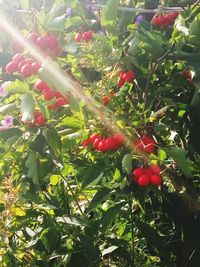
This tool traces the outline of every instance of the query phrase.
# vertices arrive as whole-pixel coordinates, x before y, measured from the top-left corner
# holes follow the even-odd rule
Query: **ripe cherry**
[[[44,117],[42,116],[44,115],[41,115],[36,118],[36,123],[40,126],[45,126],[46,125],[46,121]]]
[[[41,65],[37,62],[33,62],[31,65],[33,73],[33,74],[37,74],[39,70],[41,67]]]
[[[150,178],[150,182],[154,185],[157,186],[161,185],[162,181],[161,177],[160,176],[155,174],[156,175],[152,175]]]
[[[57,100],[56,98],[56,103],[58,107],[61,106],[63,106],[69,104],[69,103],[68,99],[62,98],[58,98]]]
[[[82,41],[82,34],[81,33],[77,33],[75,37],[75,41],[78,43]]]
[[[115,138],[107,138],[105,141],[105,147],[106,151],[111,150],[115,151],[116,149],[117,151],[117,147],[118,148],[116,143],[114,139]]]
[[[150,177],[146,174],[144,174],[140,176],[138,180],[138,184],[141,186],[145,186],[149,185],[150,181]]]
[[[160,174],[161,170],[159,166],[156,164],[154,164],[150,166],[150,168],[154,174]]]
[[[27,37],[28,38],[26,38],[28,42],[32,43],[36,43],[38,38],[39,37],[37,33],[33,32],[34,33],[30,33]]]
[[[6,71],[8,74],[12,74],[17,71],[18,71],[17,63],[15,62],[11,62],[7,64],[6,67]]]
[[[42,36],[40,36],[39,38],[38,36],[36,43],[41,50],[45,50],[48,46],[48,43],[46,37]]]
[[[20,71],[23,77],[29,77],[33,75],[33,71],[31,65],[27,64],[26,64],[24,65],[23,65]]]
[[[123,136],[119,133],[116,133],[113,137],[115,141],[118,146],[123,146],[125,144],[125,140]]]
[[[45,100],[50,100],[54,98],[55,96],[54,90],[53,92],[51,89],[44,89],[43,91],[43,95]]]
[[[93,32],[91,31],[86,31],[88,32],[84,32],[82,36],[82,40],[84,40],[86,42],[92,41],[91,40],[93,36]]]
[[[107,150],[106,146],[105,145],[105,140],[104,140],[100,141],[100,142],[98,146],[98,150],[102,152],[106,152]]]
[[[38,80],[38,82],[37,80],[34,86],[34,89],[39,92],[43,91],[44,90],[49,90],[49,88],[47,84],[42,80]]]
[[[95,141],[95,139],[100,137],[99,134],[94,134],[90,136],[90,141],[93,142]]]
[[[103,140],[102,139],[101,137],[98,137],[94,140],[93,145],[94,149],[98,150],[99,143]]]
[[[106,95],[106,96],[103,97],[103,105],[106,106],[108,105],[110,101],[110,97]]]
[[[145,170],[142,168],[137,168],[133,170],[132,174],[137,177],[139,178],[141,175],[145,174]]]
[[[48,47],[52,50],[58,47],[58,41],[56,36],[52,34],[53,35],[50,35],[46,36],[47,44],[48,42]]]

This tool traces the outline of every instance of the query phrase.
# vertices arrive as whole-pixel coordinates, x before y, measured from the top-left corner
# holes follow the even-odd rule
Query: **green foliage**
[[[138,22],[138,14],[117,8],[132,7],[157,8],[158,1],[141,1],[97,0],[95,4],[104,5],[102,10],[91,9],[92,2],[80,0],[32,0],[2,1],[1,9],[8,19],[22,36],[26,37],[32,31],[43,37],[53,33],[57,37],[60,53],[56,57],[50,49],[39,53],[44,59],[38,73],[26,78],[19,71],[9,75],[6,71],[6,65],[17,52],[36,60],[28,49],[15,51],[11,34],[5,30],[2,23],[0,38],[0,76],[2,86],[0,90],[0,155],[0,266],[30,266],[103,267],[107,266],[130,267],[197,267],[200,261],[199,230],[200,195],[199,190],[200,166],[200,117],[199,113],[200,101],[199,95],[200,73],[199,63],[200,25],[200,9],[193,1],[161,1],[166,6],[187,6],[186,10],[180,13],[174,23],[167,28],[151,25],[152,14],[143,14],[142,23]],[[148,186],[139,186],[133,174],[133,169],[140,167],[147,168],[152,164],[157,164],[161,167],[162,184],[157,187],[152,184]],[[105,139],[113,136],[117,132],[124,133],[125,145],[102,152],[95,149],[90,139],[91,135],[98,134]],[[152,137],[156,144],[153,153],[148,153],[148,146],[144,148],[137,140],[144,135]],[[34,85],[38,79],[43,80],[51,89],[54,95],[50,97],[44,94],[49,90],[37,91]],[[136,77],[120,86],[119,82],[120,71],[133,71]],[[92,40],[76,41],[77,33],[81,34],[93,30]],[[35,118],[38,113],[44,117],[38,123]],[[59,100],[66,102],[59,106]]]

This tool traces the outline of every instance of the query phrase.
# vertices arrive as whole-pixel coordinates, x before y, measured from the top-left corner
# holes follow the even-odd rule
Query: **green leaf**
[[[106,28],[109,31],[115,33],[116,31],[117,17],[118,13],[118,9],[120,1],[121,0],[109,0],[105,7],[102,10],[101,18],[101,22],[102,26]]]
[[[103,187],[105,188],[101,188],[95,195],[91,201],[89,206],[87,210],[88,213],[98,206],[101,203],[107,198],[108,198],[108,196],[110,193],[111,192],[110,189]]]
[[[60,137],[57,132],[55,128],[52,128],[48,129],[44,129],[43,134],[45,137],[47,142],[51,147],[54,151],[56,155],[59,155],[61,150],[61,142]]]
[[[34,184],[38,186],[38,188],[40,184],[39,181],[40,177],[39,172],[39,162],[37,158],[36,157],[35,153],[31,153],[28,157],[25,163],[25,165],[28,169],[28,175],[31,179],[32,178]]]
[[[22,94],[27,93],[29,91],[29,87],[28,84],[25,83],[19,80],[15,80],[15,82],[13,82],[9,83],[6,87],[6,91],[9,93],[13,93],[13,94],[17,93]]]
[[[192,162],[188,159],[187,158],[187,151],[183,149],[176,147],[171,147],[173,148],[169,148],[165,149],[165,150],[170,157],[174,159],[178,166],[183,172],[187,177],[191,177],[193,176],[192,171],[193,167],[192,166]]]
[[[28,122],[33,120],[34,118],[34,101],[32,95],[30,93],[26,93],[26,94],[22,96],[21,100],[22,100],[21,106],[22,120],[24,122]]]
[[[64,28],[66,19],[66,15],[64,13],[64,15],[57,17],[56,17],[51,20],[47,21],[45,25],[46,29],[48,29],[50,31],[57,31],[59,32],[63,30]]]
[[[78,16],[75,16],[71,17],[66,20],[65,27],[68,31],[73,30],[75,28],[79,28],[79,26],[83,26],[83,24],[85,24],[82,18]]]
[[[15,103],[11,103],[11,104],[4,105],[0,107],[0,113],[7,114],[16,109],[16,104]]]
[[[132,156],[131,154],[127,154],[123,157],[122,162],[122,167],[124,172],[128,174],[130,174],[132,170]]]
[[[0,137],[3,138],[4,141],[10,140],[8,139],[18,136],[19,138],[22,134],[22,131],[20,129],[16,128],[11,128],[7,129],[3,131],[0,132]]]
[[[54,186],[58,184],[61,179],[61,176],[59,175],[51,175],[50,178],[50,183]]]
[[[64,128],[77,129],[81,129],[82,127],[83,126],[81,121],[73,117],[66,117],[61,121],[60,125],[66,127]]]

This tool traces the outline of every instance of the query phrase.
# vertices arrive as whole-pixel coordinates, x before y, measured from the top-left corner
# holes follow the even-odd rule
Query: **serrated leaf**
[[[127,154],[123,157],[122,162],[122,167],[124,172],[128,174],[130,174],[132,170],[132,156],[131,154]]]
[[[173,158],[177,165],[183,172],[187,177],[192,177],[192,168],[193,170],[192,164],[192,160],[191,162],[188,158],[187,160],[187,151],[183,149],[176,147],[171,148],[165,149],[165,150],[170,157]]]
[[[31,179],[32,178],[34,184],[38,186],[38,188],[40,184],[39,181],[40,177],[39,172],[39,162],[34,153],[31,153],[28,157],[25,163],[25,165],[28,169],[28,175]]]
[[[51,175],[50,178],[50,183],[54,186],[58,184],[61,179],[61,176],[59,175]]]
[[[22,96],[21,100],[21,102],[22,100],[21,105],[22,121],[24,122],[28,122],[33,120],[34,118],[34,101],[32,95],[30,93],[26,93],[26,94]]]
[[[105,187],[103,188],[101,188],[95,195],[91,201],[89,206],[87,210],[88,213],[98,206],[101,203],[107,198],[111,191],[111,190]]]

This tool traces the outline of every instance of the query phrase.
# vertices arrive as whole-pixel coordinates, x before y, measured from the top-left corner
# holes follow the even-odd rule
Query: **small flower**
[[[143,15],[138,15],[136,18],[135,23],[136,25],[140,25],[143,21],[144,17]]]
[[[0,97],[4,97],[8,94],[7,93],[4,86],[0,86]]]
[[[2,126],[9,128],[9,127],[13,126],[13,120],[14,120],[13,116],[12,116],[6,115],[8,116],[5,116],[3,120],[1,122]]]
[[[72,10],[69,6],[66,10],[66,16],[68,17],[72,16]]]

